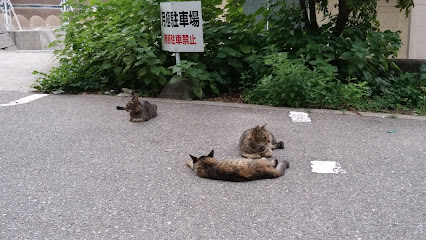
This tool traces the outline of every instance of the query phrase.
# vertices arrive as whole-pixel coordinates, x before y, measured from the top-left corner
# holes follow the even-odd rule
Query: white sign
[[[188,1],[184,2],[160,2],[161,18],[162,46],[162,50],[173,52],[204,52],[201,6],[201,1]]]

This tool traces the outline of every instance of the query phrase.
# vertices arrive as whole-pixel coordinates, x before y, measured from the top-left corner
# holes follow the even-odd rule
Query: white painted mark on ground
[[[50,95],[48,94],[34,94],[29,96],[28,96],[11,102],[6,104],[0,104],[0,107],[11,106],[22,104],[28,103],[30,102],[38,99]]]
[[[341,168],[340,164],[334,161],[311,161],[312,172],[319,173],[336,173],[334,174],[341,173],[346,173],[346,171]]]
[[[293,122],[311,122],[311,120],[308,116],[308,113],[302,112],[298,112],[290,111],[290,113],[289,115]]]

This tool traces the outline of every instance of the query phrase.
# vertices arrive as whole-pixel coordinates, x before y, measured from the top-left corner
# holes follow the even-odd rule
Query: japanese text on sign
[[[183,45],[192,44],[196,44],[195,42],[195,38],[196,39],[194,35],[185,35],[187,34],[181,35],[177,35],[165,34],[164,37],[164,42],[167,44],[185,44]]]
[[[175,52],[204,52],[204,47],[202,25],[201,1],[189,1],[185,2],[160,2],[161,18],[162,42],[162,49],[166,51]]]
[[[188,12],[184,11],[180,12],[173,11],[175,12],[162,12],[162,23],[163,27],[178,27],[182,26],[184,27],[187,25],[191,25],[194,27],[198,27],[200,26],[199,21],[199,16],[198,11],[194,11]]]

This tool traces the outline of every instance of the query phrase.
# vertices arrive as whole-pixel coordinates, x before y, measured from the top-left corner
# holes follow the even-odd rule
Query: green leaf
[[[144,59],[140,59],[142,60],[139,60],[136,62],[135,63],[133,66],[134,67],[136,67],[146,62],[146,60]]]
[[[241,45],[243,46],[240,46],[241,51],[244,53],[248,53],[252,50],[252,46],[245,45]]]
[[[357,62],[356,60],[356,65],[357,65],[359,69],[363,69],[365,67],[366,63],[365,61],[358,60]]]
[[[262,7],[258,9],[254,14],[256,16],[261,14],[265,12],[266,8],[265,10],[265,7]]]
[[[220,49],[220,52],[226,52],[226,54],[232,56],[236,57],[241,56],[241,53],[240,53],[234,49],[229,47],[224,47]]]
[[[161,66],[151,66],[150,69],[151,72],[158,76],[165,71],[165,68]]]
[[[102,69],[107,69],[113,66],[112,65],[110,62],[106,61],[102,63],[101,68]]]
[[[349,51],[350,52],[345,52],[341,55],[341,59],[346,60],[353,58],[353,53]]]
[[[164,86],[167,82],[167,79],[164,77],[161,76],[158,78],[158,82],[162,85]]]
[[[138,70],[137,75],[138,73],[138,78],[145,76],[147,73],[147,69],[146,68],[142,68]]]
[[[234,58],[230,58],[228,62],[229,62],[229,64],[233,66],[238,68],[242,68],[243,66],[238,60]]]
[[[220,52],[219,54],[218,52],[217,58],[226,58],[227,56],[228,55],[222,52]]]
[[[193,78],[199,78],[200,73],[201,75],[201,70],[194,68],[190,68],[189,70],[188,68],[187,74],[191,76]]]
[[[113,69],[114,73],[118,75],[122,73],[123,69],[122,67],[116,67]]]
[[[144,77],[143,80],[146,85],[150,85],[153,81],[153,79],[149,77]]]
[[[203,91],[201,87],[199,85],[195,84],[193,86],[193,92],[195,95],[196,96],[201,99],[203,95]]]
[[[170,79],[169,84],[170,84],[172,85],[178,83],[184,79],[182,77],[178,75],[175,75]]]
[[[182,67],[179,65],[175,65],[168,68],[171,69],[172,69],[172,73],[175,73],[182,72]]]
[[[211,91],[215,94],[219,94],[219,90],[215,84],[211,83],[210,82],[210,87]]]

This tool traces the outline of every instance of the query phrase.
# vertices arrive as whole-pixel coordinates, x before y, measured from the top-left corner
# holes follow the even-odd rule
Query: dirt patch
[[[224,94],[216,97],[212,97],[203,99],[205,101],[221,102],[238,103],[247,103],[243,101],[241,94]]]

